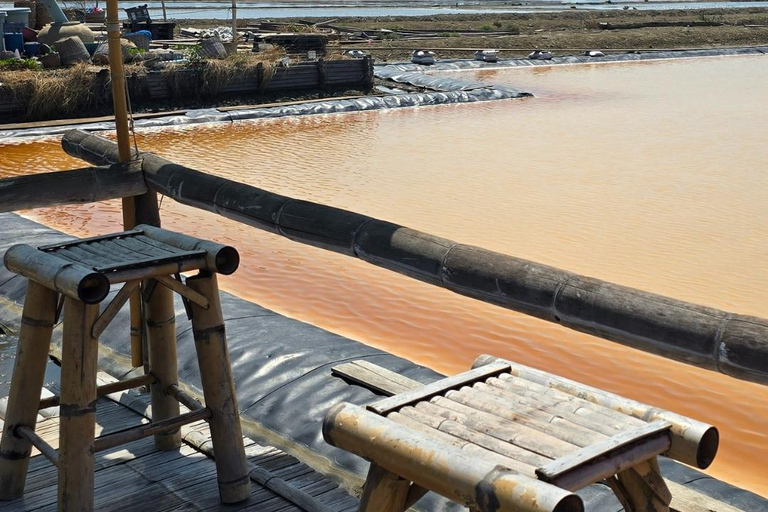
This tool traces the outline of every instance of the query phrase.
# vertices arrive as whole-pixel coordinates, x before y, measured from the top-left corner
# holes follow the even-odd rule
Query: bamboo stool
[[[94,453],[152,435],[159,450],[174,450],[181,446],[180,426],[204,419],[210,422],[221,502],[228,503],[243,501],[250,496],[250,486],[218,292],[216,273],[229,274],[237,269],[240,257],[234,248],[149,226],[137,226],[135,230],[43,247],[12,246],[5,255],[5,267],[28,278],[19,342],[0,450],[0,500],[22,497],[32,445],[58,466],[58,510],[93,510]],[[97,388],[98,338],[131,295],[141,290],[147,336],[149,374]],[[95,438],[95,404],[99,396],[144,385],[150,385],[154,422]],[[206,407],[178,388],[173,291],[180,294],[191,318]],[[50,341],[63,302],[64,319],[62,347],[61,396],[40,400]],[[37,410],[58,405],[60,409],[60,447],[57,452],[34,433]],[[101,311],[99,306],[115,283],[124,283],[111,302]],[[199,273],[182,283],[180,273],[198,269]],[[179,402],[192,411],[181,415]]]
[[[583,501],[573,492],[598,481],[609,485],[627,512],[668,512],[672,496],[661,475],[657,455],[664,455],[703,469],[713,461],[720,437],[715,427],[515,363],[481,355],[472,370],[425,386],[362,360],[333,368],[334,375],[381,390],[408,389],[364,408],[344,402],[335,406],[327,413],[322,430],[327,442],[372,461],[361,499],[360,511],[403,512],[430,490],[461,503],[472,511],[583,512]]]

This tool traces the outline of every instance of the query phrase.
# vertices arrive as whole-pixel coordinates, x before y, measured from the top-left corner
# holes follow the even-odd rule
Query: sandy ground
[[[533,49],[548,49],[557,54],[573,54],[580,50],[594,49],[609,50],[636,50],[733,46],[744,46],[768,44],[768,8],[751,8],[747,9],[727,9],[652,11],[629,10],[605,11],[571,10],[566,12],[526,14],[477,14],[418,17],[342,18],[334,21],[334,25],[364,29],[426,29],[441,33],[441,29],[465,29],[520,32],[515,35],[497,35],[474,34],[470,36],[459,36],[442,33],[444,37],[415,40],[398,38],[361,43],[354,46],[369,51],[379,62],[407,59],[413,49],[433,49],[443,58],[470,58],[474,50],[485,48],[502,49],[501,57],[511,57],[525,54]],[[720,22],[722,26],[688,27],[661,27],[620,30],[601,30],[598,23],[640,23],[654,21]],[[221,20],[179,20],[179,26],[208,27],[222,25]],[[257,20],[238,20],[241,28]],[[342,50],[332,42],[331,55]]]

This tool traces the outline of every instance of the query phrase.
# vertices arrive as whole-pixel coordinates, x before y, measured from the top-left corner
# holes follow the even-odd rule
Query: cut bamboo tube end
[[[110,290],[110,285],[107,277],[84,266],[79,265],[39,250],[24,244],[18,244],[8,249],[4,257],[5,266],[12,272],[19,274],[48,288],[56,291],[87,304],[96,304],[105,299]]]

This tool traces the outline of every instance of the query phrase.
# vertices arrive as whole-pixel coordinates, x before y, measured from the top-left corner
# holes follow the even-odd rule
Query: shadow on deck
[[[219,500],[214,461],[194,445],[211,440],[206,421],[189,424],[183,431],[185,442],[179,450],[158,452],[151,437],[101,452],[96,455],[95,494],[95,509],[102,511],[166,511],[175,510],[216,511],[251,511],[268,512],[305,510],[272,490],[252,480],[250,499],[238,504],[224,506]],[[297,459],[273,447],[260,445],[245,437],[246,455],[249,463],[269,472],[312,497],[318,502],[318,510],[325,507],[338,511],[357,510],[358,500],[350,496],[336,484]],[[0,502],[0,510],[17,512],[55,510],[57,505],[57,472],[53,464],[37,451],[33,450],[23,498],[8,502]],[[108,434],[149,420],[125,405],[104,397],[98,401],[96,435]],[[38,422],[35,432],[57,449],[59,420],[55,413]],[[135,395],[134,400],[137,405],[149,403],[149,394]]]

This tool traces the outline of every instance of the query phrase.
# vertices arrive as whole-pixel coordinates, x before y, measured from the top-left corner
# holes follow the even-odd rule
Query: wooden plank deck
[[[222,505],[219,500],[214,461],[204,453],[206,446],[210,446],[210,433],[206,422],[201,421],[190,425],[182,431],[186,441],[179,450],[167,452],[156,451],[151,437],[101,452],[96,455],[95,494],[95,510],[129,512],[185,510],[206,511],[250,511],[269,512],[305,510],[272,490],[257,483],[252,476],[250,499],[240,504]],[[318,502],[317,510],[349,511],[356,510],[359,500],[350,496],[336,484],[297,459],[274,447],[263,446],[245,437],[246,455],[249,463],[269,472],[312,497]],[[33,450],[24,497],[10,502],[0,502],[0,512],[56,511],[57,487],[56,468],[36,450]],[[149,421],[135,410],[148,405],[148,395],[128,392],[127,396],[133,403],[132,407],[105,397],[100,399],[97,406],[97,436]],[[57,449],[59,418],[54,415],[37,422],[36,433]],[[202,450],[192,445],[201,445]]]

